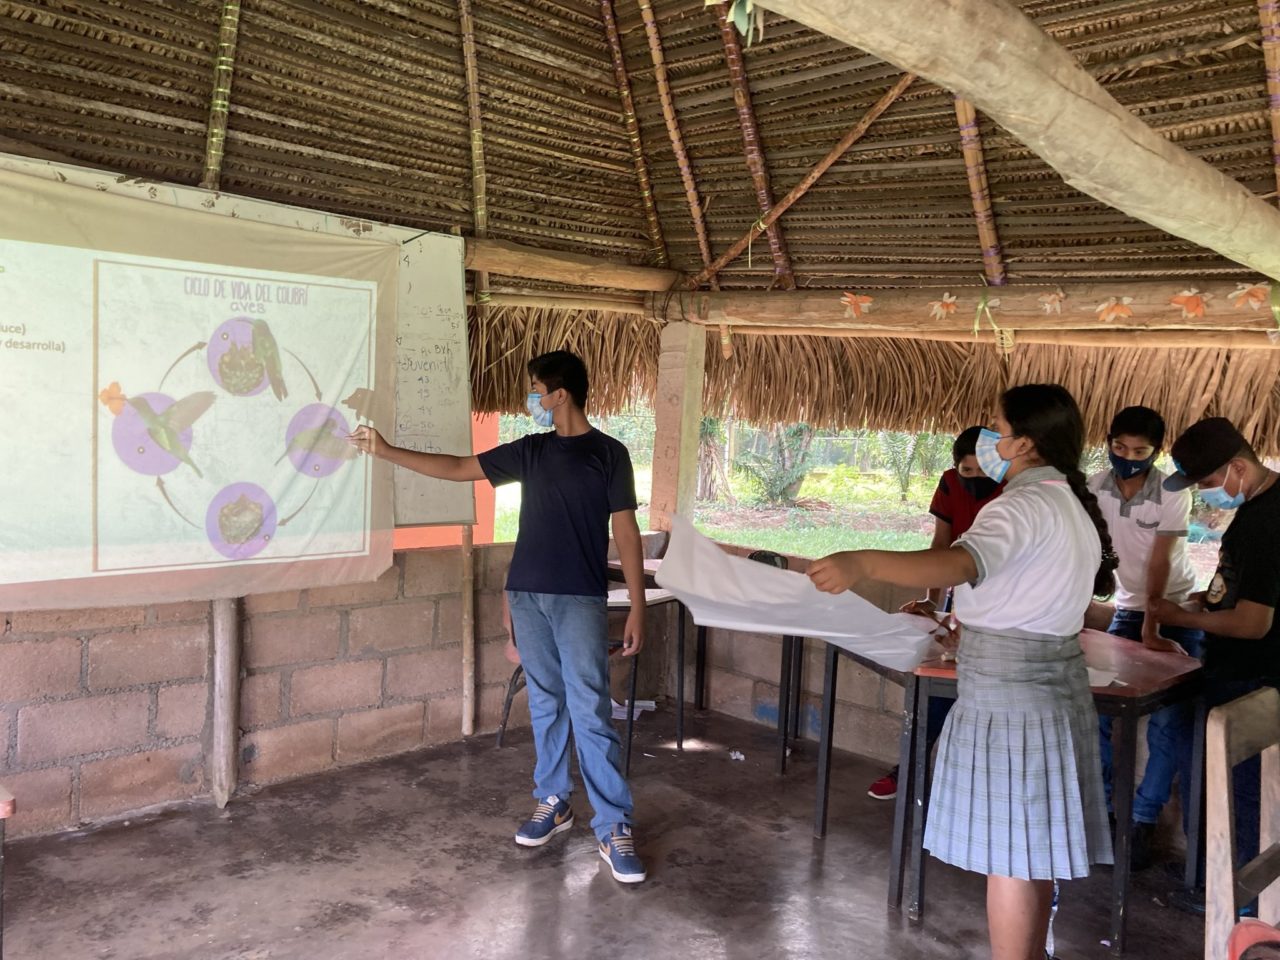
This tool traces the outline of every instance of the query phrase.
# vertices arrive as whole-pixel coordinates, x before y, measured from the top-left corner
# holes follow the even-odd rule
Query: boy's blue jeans
[[[1149,716],[1147,732],[1148,760],[1133,802],[1132,818],[1135,823],[1155,824],[1162,808],[1170,798],[1174,773],[1179,771],[1184,813],[1189,809],[1190,769],[1194,708],[1191,704],[1178,704],[1157,711]],[[1099,716],[1101,762],[1108,809],[1111,810],[1112,776],[1112,717]],[[1108,630],[1111,634],[1140,642],[1145,611],[1117,609]],[[1180,644],[1191,655],[1198,658],[1202,655],[1203,635],[1201,631],[1167,626],[1161,628],[1162,635]]]
[[[590,825],[600,840],[609,836],[615,824],[630,824],[632,813],[632,795],[621,771],[621,741],[613,725],[609,675],[606,597],[579,596],[507,591],[515,641],[525,673],[536,756],[534,798],[540,800],[552,795],[567,799],[571,793],[569,738],[572,729],[580,770],[594,814]]]

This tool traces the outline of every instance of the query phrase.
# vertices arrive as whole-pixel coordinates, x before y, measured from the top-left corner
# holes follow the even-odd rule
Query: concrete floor
[[[597,856],[584,796],[574,795],[579,825],[541,850],[518,849],[510,834],[532,807],[527,788],[533,756],[527,733],[515,734],[499,752],[488,737],[268,788],[221,811],[197,806],[91,832],[17,842],[8,847],[5,960],[338,960],[502,958],[513,960],[787,958],[817,960],[877,957],[929,960],[987,957],[982,879],[932,863],[926,921],[914,927],[886,907],[886,867],[892,804],[869,800],[863,791],[880,769],[851,756],[836,757],[831,834],[823,843],[810,837],[815,768],[810,757],[796,757],[785,779],[772,773],[772,744],[766,729],[715,715],[691,720],[692,742],[682,757],[673,750],[669,717],[645,716],[638,727],[632,778],[637,798],[637,834],[651,873],[648,883],[628,888],[615,882]],[[1202,922],[1159,905],[1172,883],[1157,866],[1139,877],[1131,903],[1132,956],[1136,960],[1191,958],[1201,954]],[[1065,886],[1055,928],[1061,958],[1105,957],[1107,873]],[[747,754],[744,762],[730,761],[730,748]]]

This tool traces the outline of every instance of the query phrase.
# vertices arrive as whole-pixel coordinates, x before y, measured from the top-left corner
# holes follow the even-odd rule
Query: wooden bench
[[[1209,712],[1206,734],[1207,810],[1205,959],[1214,960],[1222,957],[1240,909],[1258,897],[1260,919],[1273,923],[1280,921],[1280,692],[1267,686]],[[1235,818],[1232,772],[1235,765],[1258,754],[1262,754],[1259,855],[1237,869],[1235,859]]]
[[[16,803],[12,794],[0,784],[0,960],[3,958],[3,881],[5,821],[14,815],[16,808]]]

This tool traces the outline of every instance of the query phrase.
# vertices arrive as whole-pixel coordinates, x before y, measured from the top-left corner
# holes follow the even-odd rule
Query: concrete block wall
[[[0,780],[18,797],[18,815],[8,823],[10,836],[50,832],[207,794],[205,753],[210,731],[210,604],[192,603],[66,611],[0,613]],[[398,554],[392,567],[376,582],[248,597],[245,602],[240,758],[243,789],[461,737],[461,607],[459,550],[443,548]],[[505,659],[500,595],[513,548],[510,544],[476,547],[478,731],[495,730],[511,666]],[[528,724],[527,707],[512,712],[511,725]]]

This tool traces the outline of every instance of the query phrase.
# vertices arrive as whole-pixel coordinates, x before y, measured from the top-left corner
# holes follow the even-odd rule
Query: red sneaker
[[[897,773],[889,773],[874,782],[867,791],[869,797],[878,800],[891,800],[897,797],[898,788]]]

